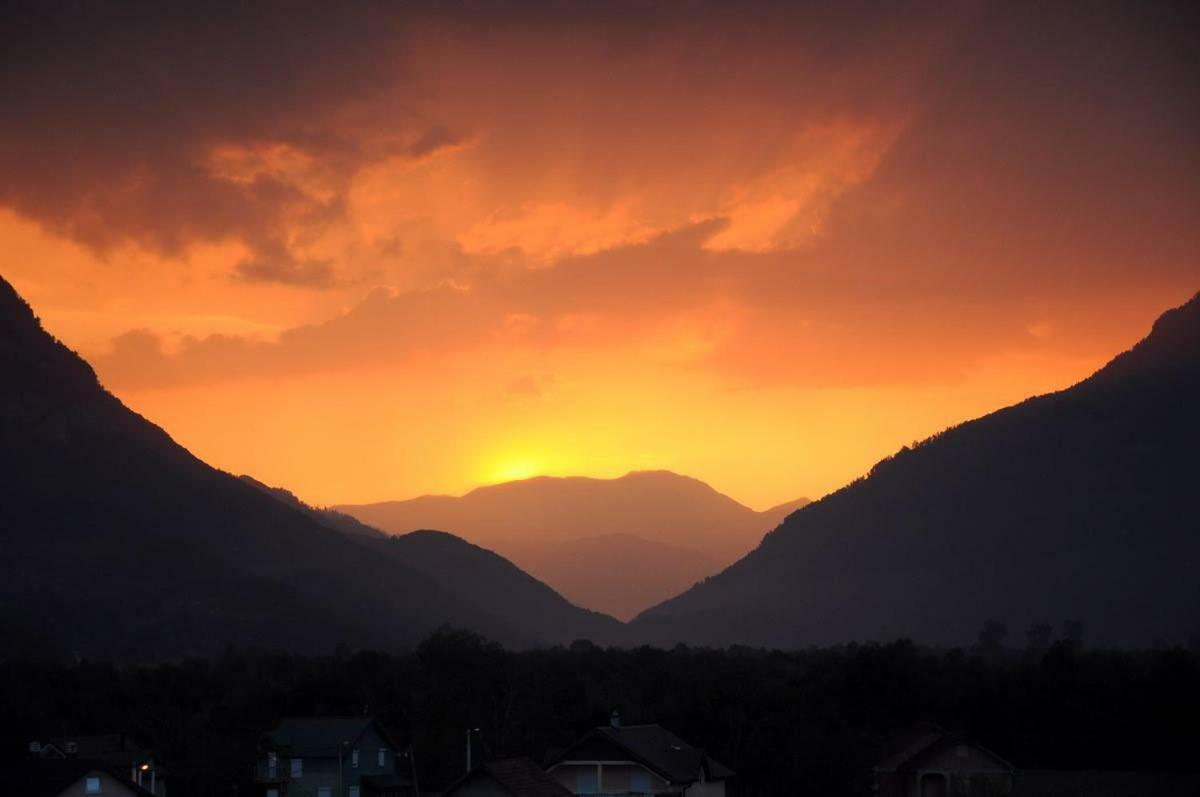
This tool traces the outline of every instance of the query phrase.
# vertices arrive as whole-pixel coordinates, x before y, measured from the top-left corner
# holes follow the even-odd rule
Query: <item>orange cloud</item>
[[[866,5],[533,2],[518,7],[267,5],[254,15],[188,3],[143,15],[117,33],[103,1],[60,18],[53,5],[30,4],[0,34],[10,66],[0,80],[8,104],[0,125],[0,266],[55,331],[94,360],[104,382],[218,464],[292,486],[314,500],[352,500],[451,490],[525,471],[616,475],[632,468],[670,467],[704,477],[748,500],[772,502],[837,486],[893,447],[1003,402],[1066,383],[1137,337],[1156,312],[1195,293],[1197,282],[1200,126],[1187,92],[1197,71],[1186,11],[1175,7],[907,3]]]
[[[466,230],[458,239],[463,250],[470,255],[496,255],[515,248],[536,262],[548,265],[565,257],[591,254],[607,249],[646,242],[655,231],[637,221],[632,202],[626,202],[601,212],[594,212],[560,203],[527,204],[514,213],[497,212]]]

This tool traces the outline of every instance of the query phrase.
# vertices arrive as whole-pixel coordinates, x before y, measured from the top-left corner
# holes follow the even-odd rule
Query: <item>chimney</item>
[[[614,708],[610,716],[610,726],[614,729],[620,729],[621,723],[619,712]]]

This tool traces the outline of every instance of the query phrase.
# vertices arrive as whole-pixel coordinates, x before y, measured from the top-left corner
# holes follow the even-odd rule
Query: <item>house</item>
[[[1150,772],[1093,770],[1079,771],[1057,770],[1022,770],[1017,773],[1013,797],[1195,797],[1200,794],[1200,772]]]
[[[574,794],[627,795],[631,796],[672,794],[693,797],[724,797],[726,782],[735,772],[659,725],[649,724],[622,726],[618,713],[614,711],[609,725],[595,728],[553,759],[548,770],[559,782]]]
[[[946,797],[965,794],[987,797],[1013,794],[1015,771],[1011,764],[992,752],[961,735],[950,733],[935,724],[921,724],[896,737],[874,769],[875,779],[875,794],[879,797]]]
[[[255,768],[254,779],[261,787],[261,797],[409,797],[412,791],[411,782],[400,773],[400,750],[381,726],[371,717],[284,718],[264,739],[260,756]]]
[[[442,797],[572,797],[573,793],[529,758],[509,758],[487,761],[474,768],[444,791]]]
[[[74,758],[42,758],[36,755],[22,761],[11,762],[0,768],[0,794],[28,797],[128,797],[153,797],[152,793],[127,779],[124,774],[110,771],[97,762]]]
[[[128,780],[156,797],[166,797],[167,770],[156,761],[151,752],[124,733],[110,733],[99,735],[57,737],[41,742],[31,742],[29,748],[31,754],[44,760],[64,760],[75,759],[100,765],[107,771]]]
[[[875,794],[879,797],[940,797],[954,795],[1022,797],[1195,797],[1200,794],[1200,772],[1152,772],[1085,770],[1018,770],[994,753],[958,734],[950,733],[935,724],[922,724],[896,738],[875,768]]]

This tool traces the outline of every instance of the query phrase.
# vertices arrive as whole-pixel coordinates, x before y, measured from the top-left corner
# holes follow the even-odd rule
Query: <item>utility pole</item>
[[[420,792],[417,775],[417,769],[415,761],[415,748],[411,743],[408,750],[408,755],[410,759],[413,787],[413,797],[420,797]]]
[[[472,733],[477,733],[481,729],[477,728],[469,729],[466,732],[466,769],[467,773],[470,773],[472,769]]]
[[[338,748],[338,793],[337,797],[344,797],[343,778],[344,778],[343,769],[343,755],[344,749],[348,743],[344,741],[339,743]]]

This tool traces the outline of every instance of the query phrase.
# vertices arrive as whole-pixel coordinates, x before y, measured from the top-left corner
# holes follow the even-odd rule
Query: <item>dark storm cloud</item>
[[[415,41],[428,34],[484,39],[514,31],[557,38],[600,37],[615,54],[673,35],[698,45],[727,35],[807,48],[833,66],[871,51],[884,39],[917,31],[931,15],[929,4],[833,11],[817,6],[765,3],[735,12],[723,3],[610,3],[567,2],[407,4],[365,3],[41,2],[7,4],[0,41],[5,112],[0,120],[0,203],[102,253],[128,240],[169,255],[179,255],[190,242],[239,239],[251,252],[236,271],[244,278],[321,285],[332,280],[332,266],[289,257],[285,226],[299,221],[311,227],[338,219],[347,182],[364,163],[402,151],[419,158],[460,140],[441,120],[416,116],[404,98],[423,89],[407,57]],[[209,159],[220,146],[262,147],[283,144],[318,161],[323,192],[264,171],[239,180],[213,169]],[[720,72],[727,65],[696,60],[687,79],[703,81],[705,68]],[[504,62],[474,68],[504,72]]]
[[[64,3],[9,4],[3,31],[4,68],[0,80],[6,108],[0,123],[0,202],[101,252],[129,239],[161,252],[176,253],[193,240],[241,239],[252,251],[244,276],[289,281],[328,280],[327,269],[287,262],[279,226],[284,215],[297,213],[315,222],[337,212],[336,203],[264,173],[239,181],[214,172],[205,162],[214,146],[283,142],[326,163],[334,185],[364,156],[357,141],[344,135],[321,114],[377,90],[379,77],[402,73],[399,53],[385,47],[397,34],[396,23],[376,5],[356,3],[353,14],[336,3]]]
[[[0,121],[0,203],[102,253],[127,240],[175,256],[197,241],[239,240],[249,254],[232,268],[236,279],[322,287],[337,282],[337,258],[300,255],[293,246],[296,229],[309,234],[345,219],[347,186],[362,166],[399,154],[419,160],[470,134],[474,106],[512,104],[488,119],[492,139],[510,148],[496,172],[518,176],[550,148],[577,146],[586,165],[568,164],[577,191],[594,196],[617,195],[621,168],[643,174],[672,158],[655,140],[664,117],[720,121],[728,103],[742,101],[722,122],[729,129],[779,126],[765,141],[762,160],[781,160],[784,140],[808,120],[905,117],[909,122],[872,177],[834,202],[819,249],[826,269],[834,262],[866,283],[954,284],[984,291],[1030,279],[1061,282],[1106,276],[1052,262],[1069,256],[1095,264],[1116,253],[1157,263],[1148,273],[1192,272],[1197,180],[1197,5],[1186,3],[890,3],[546,2],[417,3],[9,3],[0,35],[4,113]],[[751,154],[703,151],[712,142],[681,129],[676,150],[711,172],[736,162],[727,184],[760,167]],[[591,119],[589,103],[609,113],[631,85],[651,77],[671,89],[641,115]],[[438,84],[442,39],[455,41],[465,78]],[[273,167],[270,154],[279,146],[313,164],[303,180]],[[671,52],[652,76],[626,55],[654,47]],[[538,139],[544,113],[560,120],[557,139]],[[225,172],[211,161],[223,147],[242,159]],[[562,135],[561,119],[589,121]],[[749,137],[730,146],[762,145]]]

